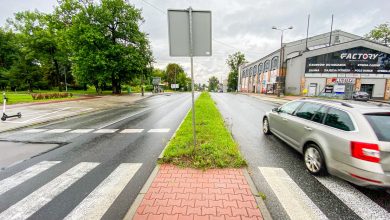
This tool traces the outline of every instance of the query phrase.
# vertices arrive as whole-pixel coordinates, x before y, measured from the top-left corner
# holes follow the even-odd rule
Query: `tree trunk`
[[[56,73],[58,86],[59,86],[59,92],[62,92],[62,88],[60,76],[59,65],[57,60],[55,59],[53,59],[55,66]]]

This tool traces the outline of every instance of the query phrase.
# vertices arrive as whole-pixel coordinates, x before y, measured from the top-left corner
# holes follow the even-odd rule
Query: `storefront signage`
[[[352,48],[312,57],[306,58],[306,66],[305,73],[332,73],[373,74],[390,74],[390,54],[385,53],[371,49],[363,47],[355,47],[357,48]]]
[[[334,85],[333,89],[334,93],[339,94],[341,94],[345,92],[345,85]]]
[[[356,80],[356,78],[332,78],[332,82],[334,83],[341,84],[354,84]]]

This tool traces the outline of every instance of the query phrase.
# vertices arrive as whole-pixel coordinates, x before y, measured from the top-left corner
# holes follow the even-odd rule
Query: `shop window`
[[[272,58],[271,65],[271,70],[277,69],[278,67],[278,60],[279,62],[278,56],[276,56]]]
[[[257,66],[256,64],[253,68],[253,74],[254,76],[257,72]]]
[[[252,75],[252,66],[249,71],[249,75]]]

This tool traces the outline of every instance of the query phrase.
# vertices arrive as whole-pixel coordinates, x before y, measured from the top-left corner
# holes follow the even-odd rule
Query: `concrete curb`
[[[258,195],[258,191],[254,183],[247,170],[248,169],[243,168],[243,173],[247,181],[249,186],[252,193],[255,198],[257,204],[259,208],[261,213],[264,220],[272,220],[272,218],[263,200]]]
[[[124,220],[132,220],[134,216],[136,213],[136,211],[141,203],[144,197],[158,173],[160,166],[158,163],[150,175],[146,182],[142,188],[140,192],[137,196],[130,208],[123,219]]]

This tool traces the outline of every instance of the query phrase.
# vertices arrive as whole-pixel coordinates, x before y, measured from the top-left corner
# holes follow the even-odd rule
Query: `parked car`
[[[361,186],[369,186],[390,187],[390,108],[367,103],[355,103],[343,101],[332,101],[312,99],[303,99],[284,104],[284,105],[269,112],[263,117],[263,132],[268,135],[273,134],[304,155],[304,162],[308,171],[315,175],[325,175],[329,173]]]
[[[358,91],[356,92],[354,92],[352,96],[353,100],[362,101],[368,101],[370,99],[370,95],[366,92]]]

